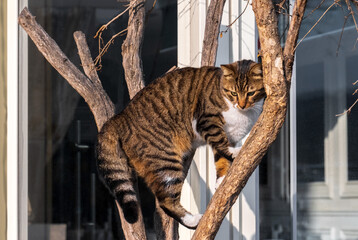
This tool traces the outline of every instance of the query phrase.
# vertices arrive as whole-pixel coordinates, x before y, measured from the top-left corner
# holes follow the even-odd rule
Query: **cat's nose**
[[[241,109],[244,109],[246,105],[246,102],[244,101],[240,101],[239,99],[238,103],[238,107]]]

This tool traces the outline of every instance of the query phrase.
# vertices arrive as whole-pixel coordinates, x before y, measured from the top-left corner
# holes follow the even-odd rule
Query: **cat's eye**
[[[231,91],[231,95],[233,96],[237,96],[238,95],[237,92]]]
[[[248,91],[247,96],[253,96],[255,93],[255,91],[251,92],[249,92]]]

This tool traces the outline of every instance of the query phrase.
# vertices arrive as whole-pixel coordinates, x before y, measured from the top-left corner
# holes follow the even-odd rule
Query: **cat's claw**
[[[184,225],[188,227],[188,228],[195,229],[197,226],[202,216],[202,214],[197,214],[193,215],[189,213],[186,213],[184,217],[181,218],[182,221]]]
[[[222,182],[225,177],[225,175],[220,177],[216,180],[215,190],[217,190],[217,189]]]

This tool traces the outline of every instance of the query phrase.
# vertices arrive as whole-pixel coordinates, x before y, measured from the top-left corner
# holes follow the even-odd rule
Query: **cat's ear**
[[[263,73],[262,68],[262,64],[260,63],[254,63],[251,68],[250,70],[250,74],[254,76],[258,76],[262,77]]]
[[[223,72],[223,75],[226,77],[230,76],[234,76],[235,74],[235,69],[233,65],[232,64],[229,64],[225,65],[221,65],[221,68]]]

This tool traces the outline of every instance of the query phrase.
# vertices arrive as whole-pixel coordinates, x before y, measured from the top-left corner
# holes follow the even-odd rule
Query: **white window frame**
[[[27,4],[27,0],[7,0],[7,70],[7,164],[7,239],[15,240],[22,239],[27,239],[27,145],[27,106],[27,91],[27,46],[28,38],[26,33],[22,30],[18,24],[18,17],[20,12]]]

